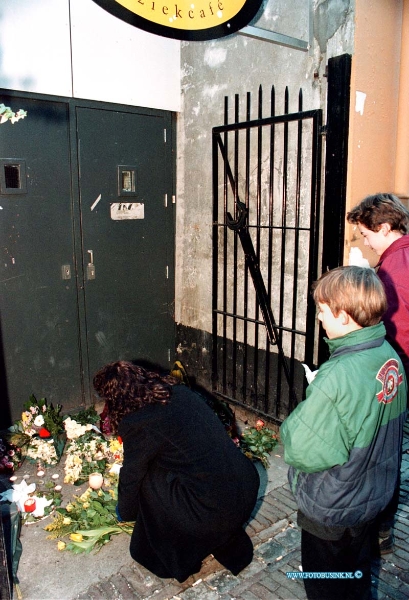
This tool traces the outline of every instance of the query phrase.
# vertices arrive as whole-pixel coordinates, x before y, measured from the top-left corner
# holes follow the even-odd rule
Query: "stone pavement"
[[[204,562],[201,572],[181,584],[174,580],[161,580],[134,562],[129,562],[108,578],[101,578],[84,592],[75,596],[75,600],[217,600],[268,600],[302,600],[306,598],[302,580],[287,578],[286,573],[300,570],[300,532],[296,524],[296,506],[285,478],[286,468],[279,453],[275,454],[268,472],[268,480],[247,527],[247,531],[252,538],[255,549],[253,562],[235,578],[211,557]],[[409,596],[409,425],[407,421],[405,431],[400,502],[395,529],[395,552],[373,561],[372,570],[373,600],[407,600]]]

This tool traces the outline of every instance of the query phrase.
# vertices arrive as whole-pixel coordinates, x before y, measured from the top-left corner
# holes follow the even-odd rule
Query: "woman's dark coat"
[[[218,418],[202,398],[183,385],[172,387],[172,396],[167,404],[151,404],[125,416],[120,423],[119,432],[124,444],[124,463],[120,472],[118,510],[122,520],[136,521],[131,540],[130,553],[135,560],[160,577],[173,577],[182,582],[190,575],[200,570],[202,559],[211,554],[236,575],[251,561],[253,550],[251,542],[242,526],[249,518],[256,502],[259,483],[258,473],[249,459],[235,446]]]

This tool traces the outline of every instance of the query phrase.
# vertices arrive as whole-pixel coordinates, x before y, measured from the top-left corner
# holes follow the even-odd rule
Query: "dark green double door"
[[[19,418],[22,405],[31,393],[63,405],[64,411],[92,400],[92,377],[96,370],[109,361],[143,359],[168,368],[174,352],[174,206],[172,202],[174,165],[172,114],[160,111],[28,95],[8,94],[2,91],[0,101],[6,105],[27,110],[27,118],[15,124],[7,123],[0,126],[1,318],[1,420],[3,424]]]

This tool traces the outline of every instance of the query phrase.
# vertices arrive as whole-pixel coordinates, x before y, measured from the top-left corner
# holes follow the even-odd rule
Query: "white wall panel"
[[[91,0],[0,0],[0,87],[22,91],[89,99],[176,111],[180,110],[181,99],[180,82],[180,42],[148,33],[121,21],[104,10]]]
[[[70,42],[69,19],[69,5],[68,0],[0,0],[0,86],[10,89],[47,94],[66,96],[72,96]]]
[[[180,111],[180,42],[147,33],[128,24],[111,15],[91,0],[71,0],[72,48],[74,96],[84,98],[176,111]]]

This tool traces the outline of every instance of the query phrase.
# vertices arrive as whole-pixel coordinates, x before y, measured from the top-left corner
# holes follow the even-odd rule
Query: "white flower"
[[[41,427],[44,423],[44,419],[42,415],[38,415],[34,420],[34,425],[38,427]]]

